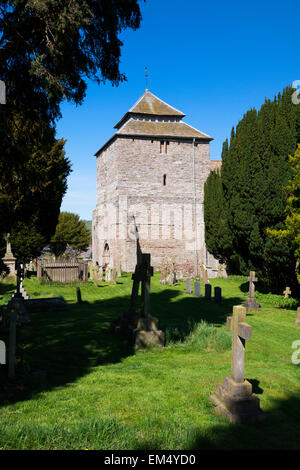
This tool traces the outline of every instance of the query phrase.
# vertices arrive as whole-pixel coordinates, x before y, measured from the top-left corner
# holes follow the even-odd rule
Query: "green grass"
[[[159,319],[159,327],[166,331],[167,343],[165,348],[156,347],[135,353],[127,343],[116,339],[109,325],[128,308],[132,282],[129,275],[118,279],[118,284],[94,286],[92,282],[80,286],[84,304],[76,304],[76,286],[40,285],[36,278],[26,279],[23,284],[31,297],[63,297],[69,305],[66,312],[38,313],[31,315],[32,323],[18,330],[18,355],[25,370],[47,370],[46,379],[34,377],[23,387],[0,389],[0,420],[1,424],[0,449],[175,449],[300,449],[300,367],[291,363],[292,342],[300,339],[300,328],[295,326],[295,310],[277,309],[270,294],[259,298],[263,311],[249,313],[246,320],[253,328],[253,337],[246,344],[246,378],[252,382],[254,392],[260,397],[262,409],[268,414],[264,423],[253,426],[233,425],[215,415],[209,397],[230,372],[231,359],[230,336],[226,328],[226,316],[231,314],[233,305],[241,304],[246,299],[245,278],[214,279],[211,284],[221,286],[224,300],[221,306],[205,299],[185,294],[185,283],[178,283],[173,286],[161,286],[157,272],[151,283],[151,313]],[[6,303],[15,285],[0,283],[0,303]]]

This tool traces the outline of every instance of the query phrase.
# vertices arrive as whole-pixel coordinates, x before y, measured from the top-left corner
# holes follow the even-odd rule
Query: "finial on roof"
[[[149,75],[148,74],[148,70],[146,66],[145,68],[145,73],[146,87],[145,91],[148,91],[148,79]]]

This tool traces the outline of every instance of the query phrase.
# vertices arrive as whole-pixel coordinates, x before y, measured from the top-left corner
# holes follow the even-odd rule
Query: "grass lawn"
[[[211,280],[211,284],[221,286],[224,301],[221,307],[210,301],[185,294],[184,282],[171,286],[161,286],[156,272],[151,285],[151,300],[152,314],[159,318],[159,327],[168,331],[168,337],[176,338],[176,334],[188,334],[188,325],[203,320],[216,327],[217,339],[205,343],[197,342],[170,343],[164,348],[154,348],[134,353],[126,342],[115,339],[109,324],[128,308],[132,282],[129,275],[118,279],[118,285],[103,284],[96,288],[91,282],[81,286],[83,304],[77,305],[75,286],[54,286],[40,285],[36,278],[26,279],[23,284],[31,298],[62,296],[68,304],[68,311],[51,313],[40,312],[31,315],[32,323],[20,328],[18,332],[19,349],[18,356],[25,360],[32,370],[38,369],[47,371],[46,378],[34,377],[23,388],[0,389],[0,449],[151,449],[155,450],[196,449],[300,449],[300,365],[292,364],[292,343],[300,338],[300,328],[295,325],[295,310],[276,309],[269,302],[269,296],[259,298],[263,310],[247,314],[247,321],[253,328],[253,335],[246,345],[246,376],[261,401],[261,407],[268,415],[262,424],[249,426],[233,425],[215,415],[209,397],[226,376],[230,375],[231,353],[226,326],[226,316],[232,313],[232,306],[240,304],[246,299],[245,282],[239,278]],[[15,285],[0,283],[0,303],[8,302],[8,294],[13,292]]]

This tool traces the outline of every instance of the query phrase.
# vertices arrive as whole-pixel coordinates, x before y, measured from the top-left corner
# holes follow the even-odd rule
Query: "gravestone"
[[[194,284],[194,293],[197,297],[201,297],[201,292],[200,283],[199,281],[195,281]]]
[[[208,273],[206,269],[204,270],[203,271],[202,276],[203,282],[205,285],[209,283],[208,278]]]
[[[82,303],[82,300],[80,287],[76,287],[76,293],[77,299],[77,303]]]
[[[186,280],[186,293],[191,294],[192,294],[191,283],[191,279],[189,278],[187,279]]]
[[[116,277],[117,279],[117,273],[116,268],[113,267],[111,270],[111,281],[109,281],[113,284],[117,284]]]
[[[222,291],[220,287],[215,287],[214,290],[214,301],[218,304],[220,305],[222,302]]]
[[[118,261],[117,266],[117,276],[119,279],[122,275],[121,267],[121,263],[122,262]]]
[[[8,276],[13,278],[11,279],[16,280],[16,271],[15,267],[16,259],[13,255],[11,248],[10,234],[8,233],[4,238],[6,242],[6,252],[3,258],[2,259],[3,263],[7,266],[9,273],[8,271]]]
[[[166,258],[163,258],[161,267],[160,284],[166,284],[168,275],[168,262]]]
[[[300,327],[300,307],[297,308],[296,321],[296,325],[299,325]]]
[[[285,291],[283,291],[284,296],[285,298],[289,298],[291,294],[291,292],[290,287],[286,287]]]
[[[251,310],[261,310],[259,305],[255,298],[255,284],[253,284],[259,280],[255,277],[255,273],[254,271],[250,271],[250,276],[248,277],[249,285],[249,296],[246,301],[244,305],[247,311],[247,312]]]
[[[142,254],[142,252],[138,258],[138,263],[132,276],[133,283],[129,309],[124,316],[119,319],[115,329],[116,333],[129,335],[132,339],[136,349],[144,348],[154,344],[164,346],[165,336],[163,332],[157,328],[158,319],[151,315],[151,303],[150,282],[153,275],[153,268],[150,263],[150,254]],[[142,307],[140,312],[137,312],[137,307],[139,288],[141,283],[141,293]]]
[[[175,262],[172,258],[170,261],[170,272],[168,278],[168,284],[171,285],[175,284],[176,282],[176,277]]]
[[[211,284],[205,284],[205,298],[210,300],[211,298]]]
[[[24,268],[23,264],[21,264],[18,266],[17,273],[17,288],[13,295],[12,294],[12,299],[19,299],[28,300],[29,298],[28,294],[27,293],[22,284],[24,277]]]
[[[245,340],[250,339],[252,335],[252,327],[246,323],[246,308],[242,306],[233,306],[233,316],[227,318],[227,327],[232,330],[232,350],[231,377],[225,377],[223,385],[217,385],[215,394],[211,395],[211,400],[215,406],[215,412],[220,415],[226,417],[230,422],[241,424],[254,423],[263,419],[266,416],[260,408],[260,403],[259,398],[252,393],[252,384],[244,378],[245,352]]]
[[[112,272],[110,271],[112,271],[110,266],[107,266],[105,270],[105,282],[110,283],[111,281],[111,276]]]

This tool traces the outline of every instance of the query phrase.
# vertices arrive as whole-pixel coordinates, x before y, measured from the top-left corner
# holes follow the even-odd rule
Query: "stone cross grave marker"
[[[251,338],[252,334],[252,327],[246,323],[246,308],[241,306],[233,306],[233,316],[227,318],[227,326],[232,332],[232,364],[231,375],[233,379],[238,383],[244,382],[244,374],[245,352],[245,340]]]
[[[141,254],[141,257],[136,266],[134,274],[132,276],[133,283],[129,310],[120,320],[116,331],[126,332],[133,336],[135,348],[143,348],[153,344],[164,345],[164,331],[158,330],[157,325],[158,319],[151,316],[150,287],[151,278],[153,275],[153,268],[150,262],[151,258],[150,254]],[[142,286],[141,287],[142,307],[141,312],[137,312],[137,304],[140,282]]]
[[[197,297],[201,297],[201,292],[200,283],[199,281],[195,281],[194,284],[194,292]]]
[[[8,275],[13,277],[15,281],[16,275],[16,271],[15,267],[16,259],[13,255],[11,248],[11,243],[10,239],[11,237],[9,233],[7,233],[4,237],[4,238],[6,242],[6,252],[3,258],[2,259],[3,263],[8,267],[9,273]]]
[[[186,293],[191,294],[192,294],[191,283],[191,279],[189,278],[187,279],[186,280]]]
[[[264,419],[264,414],[260,408],[259,404],[259,400],[256,396],[252,394],[252,384],[244,379],[245,357],[245,341],[251,338],[252,334],[252,327],[246,323],[246,308],[242,306],[233,306],[233,317],[227,317],[227,326],[232,332],[232,350],[231,373],[231,377],[225,377],[223,385],[217,385],[215,394],[210,397],[216,407],[215,411],[219,414],[228,418],[231,422],[243,424],[244,423],[252,423]]]
[[[247,312],[251,310],[260,310],[260,306],[257,302],[255,298],[255,284],[258,280],[256,276],[255,275],[255,271],[250,271],[250,274],[248,278],[249,284],[249,297],[246,301],[244,305],[246,308]]]
[[[291,294],[291,292],[290,287],[286,287],[285,291],[283,291],[284,296],[285,298],[289,298]]]

